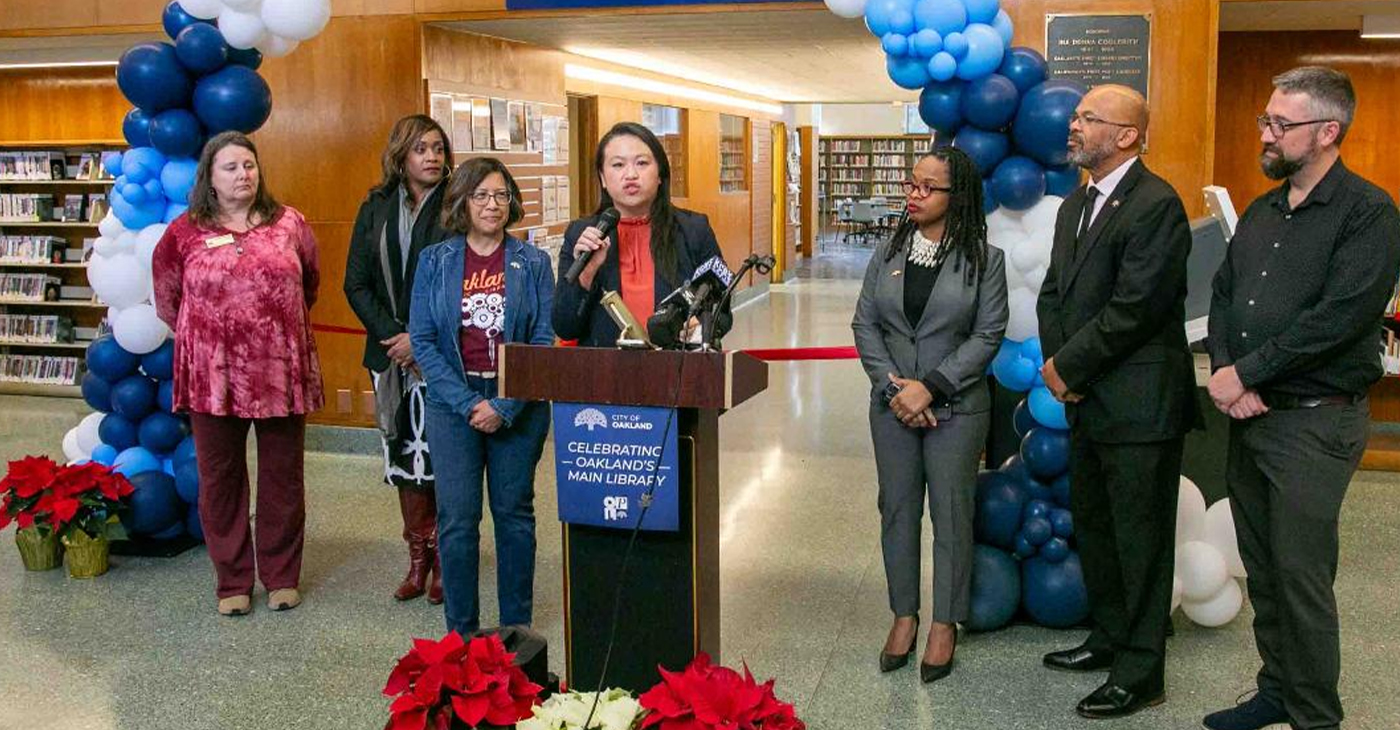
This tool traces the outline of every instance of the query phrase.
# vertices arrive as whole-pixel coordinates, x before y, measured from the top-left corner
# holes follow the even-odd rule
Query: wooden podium
[[[742,353],[653,351],[552,347],[505,344],[498,365],[500,394],[504,397],[541,401],[677,408],[680,527],[679,532],[639,532],[622,589],[619,621],[606,684],[641,692],[660,680],[657,665],[678,671],[701,651],[720,659],[718,416],[767,388],[767,364]],[[632,530],[563,524],[565,649],[567,686],[590,692],[596,687],[604,661],[622,561]]]

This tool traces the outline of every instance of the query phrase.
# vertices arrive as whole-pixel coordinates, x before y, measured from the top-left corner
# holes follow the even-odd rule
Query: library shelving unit
[[[892,135],[888,136],[823,136],[819,143],[819,197],[822,220],[829,222],[836,213],[836,201],[849,198],[856,200],[883,197],[897,206],[904,196],[899,185],[908,175],[918,155],[927,151],[930,145],[930,137],[922,135]]]
[[[98,234],[98,221],[104,215],[113,181],[101,171],[100,154],[128,146],[120,140],[0,142],[0,216],[0,393],[11,394],[81,397],[79,385],[84,370],[83,351],[105,314],[106,306],[98,302],[88,289],[86,256]]]
[[[732,193],[747,192],[749,188],[748,172],[749,146],[748,118],[721,114],[720,179],[720,193]]]

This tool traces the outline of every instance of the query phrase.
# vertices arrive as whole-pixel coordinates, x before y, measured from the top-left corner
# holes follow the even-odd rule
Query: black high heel
[[[946,663],[937,665],[929,664],[920,661],[920,678],[922,683],[927,684],[940,680],[950,675],[955,659],[958,635],[958,626],[954,623],[953,649]]]
[[[880,672],[885,673],[892,672],[904,667],[908,664],[916,648],[918,641],[919,615],[914,616],[915,622],[914,635],[911,639],[909,650],[903,654],[891,654],[881,651],[879,662]]]

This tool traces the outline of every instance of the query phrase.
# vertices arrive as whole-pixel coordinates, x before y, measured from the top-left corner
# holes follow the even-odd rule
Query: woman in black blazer
[[[346,266],[344,290],[351,306],[368,332],[362,362],[369,371],[376,394],[377,417],[384,443],[385,482],[397,488],[410,560],[409,572],[393,595],[401,601],[427,594],[433,604],[443,601],[436,549],[436,510],[433,473],[424,432],[424,383],[417,369],[407,330],[410,300],[419,254],[427,247],[449,236],[441,225],[441,204],[453,160],[449,139],[442,127],[426,115],[412,115],[396,122],[382,157],[383,181],[370,190],[357,215]]]
[[[618,291],[634,316],[643,326],[661,300],[689,279],[698,266],[722,253],[705,215],[675,207],[671,200],[671,168],[663,147],[653,133],[641,124],[626,122],[615,125],[600,141],[594,161],[603,191],[596,214],[574,221],[567,230],[558,265],[558,279],[552,317],[555,333],[563,340],[576,340],[579,346],[614,347],[621,331],[598,302],[606,291]],[[600,237],[596,224],[599,214],[613,206],[622,215],[616,230],[606,238]],[[576,257],[587,251],[594,252],[577,280],[571,283],[564,278]],[[728,329],[730,318],[721,314],[715,325],[721,335]]]

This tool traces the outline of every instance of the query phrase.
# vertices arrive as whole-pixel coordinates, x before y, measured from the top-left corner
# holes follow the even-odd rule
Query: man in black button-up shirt
[[[1285,183],[1253,202],[1244,214],[1214,283],[1208,343],[1214,373],[1208,386],[1215,406],[1232,417],[1227,475],[1238,539],[1254,610],[1256,642],[1263,662],[1254,699],[1204,719],[1211,730],[1249,730],[1279,722],[1306,729],[1339,727],[1343,713],[1337,691],[1340,668],[1337,609],[1333,588],[1338,557],[1337,524],[1344,493],[1364,451],[1369,414],[1366,391],[1383,373],[1380,358],[1380,319],[1400,274],[1400,213],[1387,193],[1345,168],[1339,149],[1355,110],[1355,94],[1345,73],[1306,66],[1274,78],[1275,90],[1259,124],[1263,146],[1260,165],[1267,176]]]

